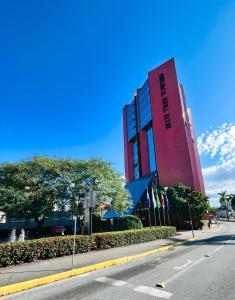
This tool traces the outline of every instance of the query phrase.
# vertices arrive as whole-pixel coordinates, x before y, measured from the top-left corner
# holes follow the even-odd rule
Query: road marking
[[[154,288],[146,286],[137,286],[137,287],[133,289],[136,292],[138,292],[152,296],[154,296],[160,298],[169,299],[171,298],[173,294],[169,292]]]
[[[217,252],[222,249],[225,245],[222,245],[218,247],[211,252],[211,254],[213,254]]]
[[[119,280],[112,279],[112,278],[105,277],[101,277],[94,280],[96,281],[109,284],[115,286],[122,286],[126,284],[127,284],[127,282]]]
[[[188,268],[186,268],[182,270],[181,270],[177,273],[171,277],[169,278],[165,281],[164,282],[165,285],[169,283],[175,279],[179,277],[184,273],[190,269],[194,266],[200,263],[204,260],[206,259],[206,257],[202,257],[202,258],[196,261],[190,265],[189,264]]]
[[[169,278],[165,281],[159,284],[159,286],[162,285],[167,286],[165,285],[171,282],[175,279],[179,277],[184,273],[191,269],[191,268],[212,256],[212,255],[222,249],[225,245],[224,244],[219,246],[215,249],[208,255],[203,256],[203,257],[191,264],[186,268],[173,275],[173,276]],[[232,237],[225,241],[228,242]]]
[[[192,260],[187,260],[187,262],[181,266],[177,266],[179,267],[175,266],[174,269],[177,270],[181,270],[188,266],[188,265],[192,263]]]
[[[85,277],[90,276],[90,273],[86,273],[78,275],[79,278],[81,278]]]

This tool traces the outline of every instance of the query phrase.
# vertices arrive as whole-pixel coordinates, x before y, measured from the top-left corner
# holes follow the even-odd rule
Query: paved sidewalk
[[[54,274],[63,272],[72,269],[72,256],[66,256],[53,259],[41,261],[25,264],[3,268],[0,268],[0,286],[3,286],[16,283],[34,279]],[[161,240],[157,240],[145,243],[131,245],[123,247],[113,248],[104,250],[96,251],[80,254],[75,255],[75,261],[74,268],[78,268],[88,266],[109,260],[115,259],[131,255],[135,255],[137,254],[169,245],[175,242],[180,242],[192,237],[192,231],[184,231],[179,235],[174,237]],[[221,225],[219,229],[217,227],[213,226],[211,231],[205,230],[195,231],[195,236],[202,237],[204,233],[212,233],[223,230]]]

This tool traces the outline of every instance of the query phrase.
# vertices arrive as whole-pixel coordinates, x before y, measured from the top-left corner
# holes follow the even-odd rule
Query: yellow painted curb
[[[25,290],[57,281],[64,279],[81,274],[109,267],[130,261],[143,257],[160,252],[169,250],[175,247],[183,244],[187,242],[195,240],[197,238],[190,238],[181,242],[178,242],[152,250],[135,255],[124,257],[103,262],[93,265],[85,267],[75,269],[60,273],[40,278],[27,281],[0,287],[0,297],[4,296]]]

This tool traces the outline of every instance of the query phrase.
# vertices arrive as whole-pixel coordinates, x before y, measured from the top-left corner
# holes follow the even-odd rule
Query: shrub
[[[27,241],[0,244],[0,267],[5,267],[9,265],[14,265],[22,263],[26,263],[34,261],[64,256],[72,254],[73,244],[73,236],[64,236],[62,237],[46,238]],[[117,247],[146,242],[161,238],[165,238],[176,235],[176,231],[175,227],[152,227],[140,229],[121,231],[94,234],[90,236],[84,236],[80,235],[76,236],[76,244],[75,253],[81,253],[88,252],[92,250],[99,250]]]
[[[135,229],[139,229],[143,228],[143,226],[141,220],[137,216],[129,215],[127,216],[123,216],[118,218],[114,220],[114,229],[117,230],[126,230]]]

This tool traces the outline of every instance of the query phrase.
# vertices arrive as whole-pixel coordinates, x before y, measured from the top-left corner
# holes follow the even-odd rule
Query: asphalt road
[[[235,223],[225,223],[225,230],[222,232],[208,233],[198,240],[175,248],[169,251],[156,254],[134,261],[117,266],[81,275],[68,279],[32,289],[2,298],[3,299],[25,300],[26,299],[40,300],[48,299],[52,300],[69,299],[84,299],[88,300],[95,299],[120,299],[164,299],[181,300],[188,299],[192,300],[223,299],[235,299]],[[165,287],[162,288],[155,285],[164,283]]]

